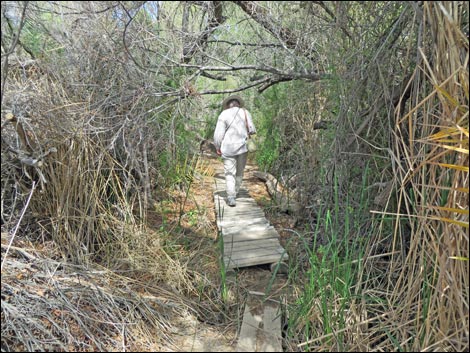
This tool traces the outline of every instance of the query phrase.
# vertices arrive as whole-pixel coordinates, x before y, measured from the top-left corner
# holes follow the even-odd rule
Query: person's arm
[[[246,110],[247,113],[248,129],[250,135],[253,135],[257,133],[256,129],[253,122],[252,117],[250,112]]]
[[[216,128],[214,134],[214,144],[216,147],[216,151],[219,156],[221,155],[221,146],[226,130],[225,122],[221,115],[220,115],[217,122]]]

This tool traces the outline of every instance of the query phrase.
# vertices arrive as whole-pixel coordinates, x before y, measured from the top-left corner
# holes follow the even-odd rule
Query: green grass
[[[313,237],[313,245],[308,246],[308,242],[303,242],[304,250],[308,257],[310,267],[305,274],[290,274],[288,278],[304,278],[303,291],[289,310],[290,314],[288,334],[294,341],[308,342],[313,341],[302,346],[305,351],[316,350],[320,346],[325,349],[348,350],[348,339],[345,335],[345,328],[355,319],[349,309],[361,297],[360,282],[362,281],[361,260],[365,250],[359,236],[367,236],[361,233],[361,215],[366,209],[365,187],[368,171],[367,167],[364,172],[362,192],[358,190],[360,203],[358,207],[352,207],[349,195],[340,197],[337,181],[334,186],[334,204],[325,210],[319,209],[317,213],[317,224],[312,233]],[[328,239],[320,244],[318,239]],[[344,204],[340,204],[340,199],[344,200]],[[326,338],[318,339],[326,334]]]
[[[227,303],[228,301],[228,295],[227,278],[227,274],[224,259],[224,245],[223,238],[222,234],[218,234],[218,242],[220,249],[220,257],[219,255],[220,263],[220,268],[221,286],[220,291],[221,289],[221,296],[223,303]]]

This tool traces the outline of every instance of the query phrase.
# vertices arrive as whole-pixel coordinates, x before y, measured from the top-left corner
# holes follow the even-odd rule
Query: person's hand
[[[221,150],[219,149],[217,149],[216,152],[218,156],[221,156],[222,154]]]

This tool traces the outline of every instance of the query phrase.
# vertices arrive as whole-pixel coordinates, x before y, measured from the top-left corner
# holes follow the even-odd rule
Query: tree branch
[[[227,44],[234,46],[248,46],[264,48],[276,48],[283,47],[279,44],[269,43],[264,44],[250,43],[234,42],[226,40],[210,40],[206,43]]]
[[[254,1],[232,1],[237,5],[254,20],[262,26],[269,32],[279,39],[285,44],[287,48],[294,49],[298,46],[299,40],[289,29],[281,27],[276,27],[272,22],[269,16],[263,8]]]
[[[185,38],[185,42],[183,48],[183,53],[182,57],[181,62],[186,63],[190,62],[195,53],[197,49],[202,47],[206,45],[209,35],[221,24],[225,21],[225,17],[223,15],[223,7],[221,1],[213,1],[209,3],[212,5],[212,15],[209,20],[207,26],[197,40],[193,41],[190,45],[187,40],[191,38]],[[188,6],[189,5],[185,4],[185,10],[183,18],[183,23],[185,27],[187,25],[188,17],[187,10],[188,12]],[[185,28],[182,29],[185,31]]]
[[[203,71],[201,74],[201,76],[203,76],[213,80],[224,81],[226,81],[226,78],[222,76],[216,76]]]
[[[294,78],[285,76],[287,77],[282,77],[275,79],[276,78],[271,78],[264,84],[260,87],[258,88],[258,92],[261,93],[263,92],[270,87],[278,83],[283,82],[294,80]]]
[[[268,67],[253,65],[245,65],[235,66],[231,65],[225,66],[204,66],[193,64],[179,64],[178,67],[193,68],[197,69],[201,71],[216,71],[225,72],[247,70],[252,70],[266,72],[282,77],[288,77],[293,80],[294,79],[304,79],[312,81],[317,81],[326,78],[328,74],[306,73],[300,73],[291,71],[287,72],[272,67]]]
[[[319,5],[339,26],[343,33],[351,40],[352,40],[352,37],[348,30],[344,27],[346,26],[340,24],[336,16],[327,6],[324,2],[325,1],[312,1],[312,3]]]
[[[26,10],[28,6],[29,2],[25,2],[22,10],[20,22],[18,28],[17,33],[13,33],[13,38],[8,49],[5,53],[2,53],[2,56],[4,56],[4,60],[2,64],[1,88],[0,101],[3,106],[3,98],[5,90],[6,80],[7,82],[9,64],[8,61],[10,55],[14,52],[15,48],[19,41],[21,32],[26,22]],[[4,37],[2,31],[2,48],[4,44],[3,41]]]

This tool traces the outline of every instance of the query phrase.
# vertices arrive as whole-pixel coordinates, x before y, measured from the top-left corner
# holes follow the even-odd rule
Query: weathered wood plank
[[[223,250],[228,251],[231,253],[226,253],[226,258],[230,257],[232,259],[236,260],[240,260],[250,258],[254,258],[271,255],[282,255],[284,251],[284,250],[280,245],[276,248],[267,248],[247,249],[243,251],[240,251],[234,252],[227,248]],[[225,252],[224,255],[225,257]]]
[[[246,189],[241,189],[236,201],[236,207],[229,207],[226,203],[225,183],[223,173],[219,173],[220,179],[215,181],[217,190],[214,194],[214,198],[218,227],[221,231],[224,244],[224,262],[227,270],[237,268],[263,264],[275,263],[288,259],[288,255],[279,243],[279,234],[266,219],[263,211],[251,197]],[[280,318],[276,315],[278,307],[270,305],[254,305],[251,309],[248,301],[245,307],[243,320],[236,349],[237,352],[282,352]]]
[[[231,207],[227,205],[225,200],[224,200],[220,202],[221,208],[222,209],[227,210],[236,211],[244,207],[246,208],[249,207],[257,209],[261,210],[260,209],[260,207],[252,201],[246,200],[240,200],[236,199],[236,205],[237,206]],[[216,211],[220,210],[216,208]]]
[[[259,352],[282,352],[282,345],[281,324],[280,315],[277,314],[277,310],[278,306],[272,306],[268,304],[265,304],[264,311],[263,320],[264,328],[259,330],[261,334],[258,334],[257,345]]]
[[[252,232],[257,232],[269,230],[275,230],[273,226],[265,223],[266,224],[257,224],[253,225],[248,228],[244,228],[240,229],[241,228],[237,226],[225,227],[221,230],[224,235],[229,235],[234,234]]]
[[[242,267],[277,262],[288,257],[279,242],[279,235],[272,225],[270,225],[263,211],[255,201],[250,197],[248,192],[244,190],[240,192],[237,198],[235,207],[229,207],[226,203],[226,195],[223,184],[219,183],[217,187],[221,189],[213,193],[216,211],[218,228],[221,232],[222,236],[220,240],[224,242],[224,261],[227,268]]]
[[[223,210],[220,212],[216,212],[218,217],[224,219],[224,218],[242,216],[248,218],[256,216],[259,217],[265,217],[265,214],[260,209],[252,208],[245,208],[243,209],[231,210],[229,209]]]
[[[262,315],[256,314],[251,312],[249,305],[246,305],[244,311],[243,320],[240,331],[236,349],[237,352],[255,352],[256,348],[258,329],[262,321]]]
[[[286,254],[283,256],[279,254],[272,255],[260,256],[256,258],[234,259],[224,259],[225,268],[228,270],[231,269],[252,266],[266,264],[274,263],[280,260],[285,261],[288,259],[288,255]]]
[[[249,251],[258,249],[262,249],[264,250],[268,249],[275,250],[279,248],[280,246],[278,239],[274,238],[269,239],[264,239],[246,242],[238,242],[224,243],[224,254],[226,255],[230,253],[234,253],[242,251]]]
[[[259,206],[250,205],[242,204],[236,204],[238,205],[234,207],[224,206],[219,209],[216,209],[216,213],[217,215],[226,214],[233,214],[251,212],[259,212],[265,215],[265,214]]]
[[[226,258],[230,257],[231,258],[243,258],[248,257],[247,254],[251,253],[255,254],[255,252],[258,256],[265,255],[282,253],[282,249],[278,243],[266,244],[260,247],[253,248],[248,245],[244,243],[238,243],[239,247],[235,246],[235,247],[228,246],[224,248],[224,257]],[[281,250],[279,253],[279,248]]]
[[[236,206],[232,207],[228,206],[228,205],[225,199],[218,199],[220,200],[215,199],[215,208],[218,209],[224,208],[225,209],[229,209],[236,210],[237,208],[244,207],[250,207],[259,208],[258,204],[252,200],[242,200],[236,199]]]
[[[223,207],[220,209],[216,209],[216,213],[219,217],[219,215],[236,214],[245,213],[256,212],[261,214],[264,216],[265,214],[260,208],[256,206],[256,207],[249,205],[237,205],[239,206],[231,207]]]
[[[239,242],[250,242],[257,241],[265,239],[279,239],[279,234],[275,230],[269,229],[265,229],[257,232],[249,231],[244,231],[222,235],[223,238],[221,239],[225,244],[229,244]]]
[[[265,217],[261,217],[250,219],[239,217],[239,219],[227,219],[218,221],[218,225],[220,229],[221,228],[237,226],[243,229],[251,225],[258,224],[264,224],[268,225],[268,222]]]

